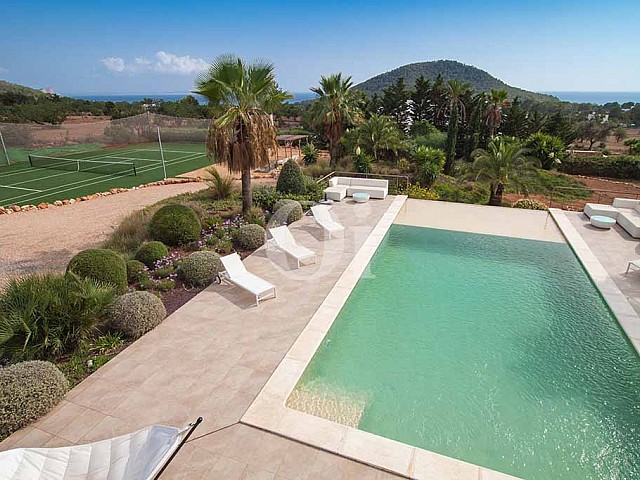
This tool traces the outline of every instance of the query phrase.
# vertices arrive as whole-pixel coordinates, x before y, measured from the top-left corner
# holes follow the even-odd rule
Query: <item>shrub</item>
[[[72,258],[67,267],[67,272],[72,272],[82,277],[90,278],[96,281],[112,285],[118,292],[122,292],[126,290],[127,286],[127,275],[126,264],[123,258],[115,252],[107,249],[90,249],[79,252]]]
[[[537,210],[541,210],[545,211],[548,210],[548,206],[542,202],[532,199],[528,198],[524,198],[518,200],[511,205],[514,208],[526,209]]]
[[[228,176],[222,176],[215,167],[211,167],[206,170],[212,177],[212,179],[206,182],[214,199],[218,200],[230,198],[235,190],[234,181],[232,177]]]
[[[109,326],[115,330],[131,338],[138,338],[154,328],[166,318],[166,310],[161,300],[155,295],[151,293],[142,291],[137,291],[124,294],[116,298],[108,313],[108,318]]]
[[[468,203],[473,204],[484,204],[488,202],[489,196],[489,191],[485,186],[475,183],[467,183],[460,185],[446,181],[442,183],[438,182],[431,189],[439,196],[440,200],[452,202]]]
[[[438,200],[439,198],[438,194],[433,191],[415,184],[409,184],[406,190],[405,194],[410,198],[428,200]]]
[[[156,241],[152,241],[142,245],[135,254],[135,259],[141,262],[152,270],[155,266],[155,262],[167,256],[169,252],[166,246],[162,242]]]
[[[305,183],[303,175],[297,163],[293,160],[288,160],[283,166],[277,181],[276,190],[281,193],[290,194],[295,194],[300,195],[305,194]]]
[[[10,280],[0,295],[0,360],[24,360],[53,358],[74,351],[97,330],[101,318],[113,300],[114,294],[111,286],[97,283],[93,280],[70,273],[66,275],[54,274],[32,274],[19,279]]]
[[[126,255],[132,257],[142,243],[148,238],[147,223],[151,213],[145,210],[141,210],[132,213],[123,219],[110,235],[108,239],[102,244],[103,248],[109,249]]]
[[[199,251],[191,254],[185,259],[181,263],[178,268],[178,275],[183,281],[192,286],[197,287],[205,286],[213,282],[216,277],[223,268],[219,255],[211,251]]]
[[[525,147],[530,151],[529,155],[535,158],[539,161],[542,168],[546,170],[557,167],[562,161],[566,147],[562,139],[539,132],[530,136],[525,143]]]
[[[301,150],[303,164],[307,166],[318,163],[317,162],[319,155],[319,150],[315,147],[313,143],[310,143],[303,146]]]
[[[566,157],[559,166],[559,170],[565,173],[579,175],[603,177],[640,180],[640,156],[633,156],[621,155],[608,157],[596,156],[576,156]]]
[[[190,208],[184,205],[169,204],[163,207],[154,214],[149,225],[149,233],[152,238],[171,246],[181,245],[198,240],[201,232],[201,224],[199,219],[195,212]]]
[[[239,249],[246,250],[254,250],[265,244],[266,239],[266,232],[264,228],[255,224],[242,225],[234,236],[234,242]]]
[[[136,283],[140,281],[142,277],[144,272],[145,264],[140,261],[136,260],[130,260],[126,262],[127,276],[127,280],[129,284]]]
[[[244,218],[247,223],[254,224],[264,227],[266,222],[265,215],[263,211],[258,207],[252,206],[248,213]]]
[[[353,160],[354,170],[359,173],[371,173],[373,169],[373,165],[374,159],[371,155],[362,152],[353,156]]]
[[[439,149],[422,146],[418,146],[413,153],[413,158],[417,166],[417,172],[416,179],[419,185],[423,187],[431,187],[441,173],[445,163],[446,155],[444,151]]]
[[[322,199],[324,187],[314,179],[308,176],[304,176],[305,186],[305,195],[307,199],[314,202],[318,202]]]
[[[274,203],[274,213],[271,219],[272,222],[279,224],[284,224],[288,225],[303,218],[303,209],[301,203],[295,200],[285,199],[281,199]]]
[[[14,432],[26,426],[44,415],[61,401],[68,389],[68,382],[63,373],[53,363],[42,361],[26,361],[0,369],[0,441]]]

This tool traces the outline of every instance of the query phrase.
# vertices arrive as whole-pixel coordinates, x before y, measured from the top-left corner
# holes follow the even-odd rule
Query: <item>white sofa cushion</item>
[[[591,203],[587,203],[584,208],[583,212],[589,217],[595,215],[599,215],[617,219],[619,214],[619,210],[612,206],[608,205]]]
[[[351,185],[347,190],[347,195],[352,197],[354,193],[367,193],[371,198],[384,199],[387,194],[387,190],[384,188],[372,186],[355,186]]]
[[[351,182],[352,179],[348,177],[332,177],[329,182],[330,186],[336,186],[340,185],[349,186]]]
[[[353,178],[351,181],[351,186],[375,187],[382,188],[388,188],[388,180],[373,179],[363,178]]]
[[[639,206],[640,204],[640,200],[635,199],[619,198],[615,198],[613,202],[613,206],[615,207],[622,208],[635,208]]]
[[[623,209],[619,214],[617,218],[617,223],[629,233],[632,237],[636,238],[640,238],[640,213],[633,209]]]

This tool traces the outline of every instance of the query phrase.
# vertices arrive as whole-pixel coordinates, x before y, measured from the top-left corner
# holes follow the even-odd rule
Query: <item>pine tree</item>
[[[401,77],[391,86],[383,89],[382,106],[382,113],[385,115],[395,119],[400,129],[406,132],[409,126],[411,113],[409,105],[410,93],[407,89],[403,78]]]
[[[422,75],[417,78],[414,86],[414,90],[411,94],[413,118],[413,123],[426,120],[427,121],[432,120],[431,112],[432,108],[430,100],[431,90],[431,82]]]

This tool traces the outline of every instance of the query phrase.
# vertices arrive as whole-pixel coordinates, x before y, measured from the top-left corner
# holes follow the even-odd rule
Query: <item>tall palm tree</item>
[[[208,104],[213,114],[209,127],[206,142],[207,155],[215,157],[217,161],[227,164],[230,172],[241,172],[243,211],[246,215],[252,206],[251,171],[269,163],[269,149],[277,150],[275,125],[271,114],[278,105],[291,96],[279,88],[275,78],[274,64],[264,61],[246,62],[234,55],[226,54],[218,57],[212,62],[209,68],[197,77],[195,93],[202,95],[208,99]]]
[[[311,91],[319,96],[312,106],[312,114],[315,122],[324,128],[324,133],[330,145],[330,165],[335,165],[337,161],[339,144],[345,130],[345,126],[354,124],[358,116],[356,103],[357,99],[352,89],[353,83],[350,76],[343,78],[341,72],[327,77],[321,76],[319,87],[312,87]]]
[[[498,89],[491,89],[489,96],[489,109],[487,113],[487,125],[489,128],[491,138],[495,135],[502,119],[502,108],[507,105],[508,92],[506,90]]]
[[[464,103],[461,98],[468,93],[471,88],[471,84],[462,82],[456,79],[450,79],[447,83],[447,90],[449,114],[449,120],[446,145],[445,149],[446,153],[446,160],[444,168],[444,173],[448,175],[452,175],[456,152],[456,147],[460,115],[466,118],[466,112]]]
[[[494,137],[489,142],[487,149],[477,149],[472,154],[474,161],[471,172],[476,181],[487,181],[490,185],[490,194],[489,205],[501,206],[504,190],[509,185],[513,185],[526,192],[526,182],[528,175],[532,174],[537,161],[528,156],[528,151],[521,143],[514,139],[501,137]]]
[[[389,117],[381,115],[373,114],[371,117],[365,120],[355,128],[351,130],[354,142],[368,153],[372,154],[375,160],[377,161],[381,152],[386,151],[391,151],[395,153],[403,147],[403,134],[393,119]]]

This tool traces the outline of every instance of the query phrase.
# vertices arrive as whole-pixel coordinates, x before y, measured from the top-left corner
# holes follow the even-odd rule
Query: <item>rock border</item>
[[[112,188],[107,191],[79,197],[61,200],[57,200],[52,203],[44,202],[34,205],[13,205],[6,207],[0,206],[0,215],[10,214],[38,210],[44,210],[53,207],[60,207],[91,200],[98,198],[140,189],[157,186],[177,184],[188,183],[197,183],[204,182],[204,178],[199,177],[191,178],[186,177],[184,178],[173,178],[149,183],[129,188]]]

